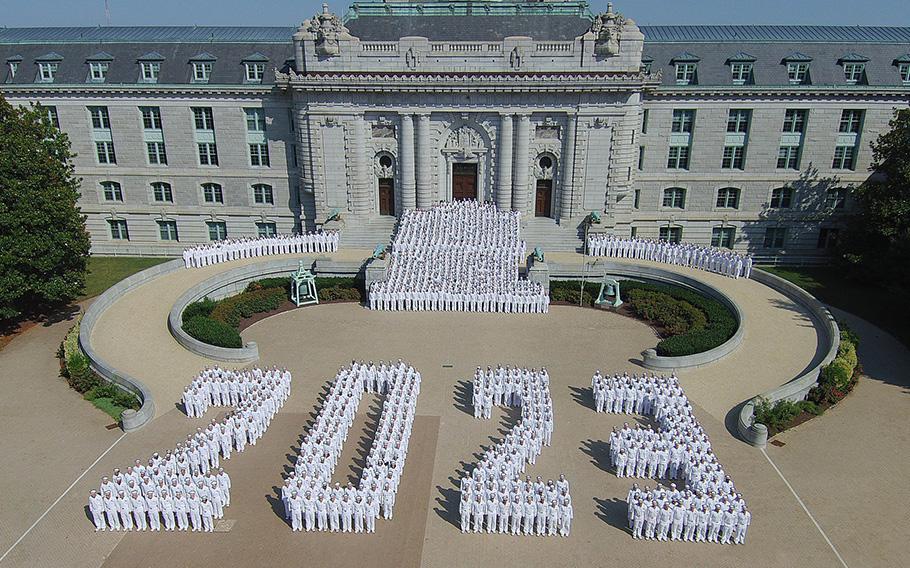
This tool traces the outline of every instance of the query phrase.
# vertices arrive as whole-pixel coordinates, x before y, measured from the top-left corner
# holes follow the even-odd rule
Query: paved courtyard
[[[899,566],[910,549],[903,533],[899,503],[910,503],[902,474],[908,465],[904,450],[910,434],[907,424],[907,350],[871,326],[855,325],[865,338],[860,353],[871,376],[838,408],[779,437],[786,445],[767,449],[780,474],[762,452],[735,439],[726,426],[731,410],[744,400],[799,373],[811,361],[818,342],[805,313],[782,296],[756,283],[688,272],[719,287],[739,301],[747,315],[746,343],[726,360],[679,375],[719,456],[750,504],[754,517],[746,546],[671,544],[634,541],[625,530],[625,496],[631,484],[606,469],[606,441],[610,428],[630,418],[594,413],[588,388],[592,371],[636,370],[640,351],[655,344],[655,334],[644,324],[608,312],[555,306],[548,316],[371,312],[351,304],[317,306],[289,312],[261,321],[243,333],[245,339],[259,342],[263,365],[289,366],[294,375],[293,394],[258,446],[226,463],[234,485],[228,532],[212,534],[95,534],[84,509],[86,493],[104,472],[170,447],[200,422],[187,419],[175,406],[180,390],[207,361],[186,352],[170,338],[164,322],[172,301],[187,287],[226,266],[163,277],[126,296],[103,317],[95,337],[96,347],[111,363],[145,380],[158,400],[158,417],[143,429],[124,436],[104,428],[107,420],[55,379],[53,350],[67,326],[33,329],[0,351],[0,392],[6,404],[0,423],[6,433],[3,450],[19,460],[4,460],[0,488],[4,497],[0,517],[0,566],[157,566],[219,563],[228,566],[311,564],[322,566],[667,566],[841,566],[820,528],[849,567]],[[339,366],[353,358],[378,360],[402,357],[418,367],[424,379],[395,519],[378,523],[376,535],[293,534],[277,512],[276,489],[316,408],[318,395]],[[517,538],[500,535],[462,535],[457,528],[457,478],[515,419],[500,410],[489,423],[472,418],[469,382],[474,366],[500,363],[547,367],[551,373],[556,425],[553,444],[527,473],[548,478],[564,472],[571,483],[576,518],[570,538]],[[368,448],[377,401],[364,401],[335,477],[340,482],[359,473],[358,464]]]

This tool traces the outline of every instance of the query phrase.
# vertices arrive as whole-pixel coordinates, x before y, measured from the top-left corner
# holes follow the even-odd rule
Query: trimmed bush
[[[318,291],[320,301],[324,302],[337,301],[353,301],[358,302],[362,301],[361,292],[358,290],[353,288],[339,287],[328,287]]]
[[[667,332],[673,335],[683,334],[695,329],[703,329],[707,324],[706,314],[685,300],[678,300],[663,292],[656,292],[639,289],[632,289],[628,295],[630,305],[639,316],[657,323],[665,328]]]
[[[275,277],[258,280],[249,283],[245,291],[252,291],[271,288],[277,288],[289,290],[290,288],[290,279],[287,277]]]
[[[797,403],[787,400],[781,400],[772,405],[769,400],[762,398],[756,406],[754,414],[756,422],[763,424],[774,433],[780,432],[788,427],[792,421],[801,411]]]
[[[84,393],[97,386],[101,381],[94,372],[90,369],[88,357],[78,351],[71,354],[69,359],[66,364],[66,374],[69,385],[75,390],[80,393]]]
[[[189,304],[185,309],[182,315],[182,321],[184,323],[197,316],[202,316],[206,317],[210,315],[218,303],[207,297],[206,297],[201,300]]]
[[[229,348],[238,348],[242,347],[242,340],[238,331],[233,327],[224,322],[216,320],[212,318],[203,316],[197,316],[183,323],[183,329],[187,334],[196,339],[210,345]]]
[[[286,298],[286,290],[275,288],[265,288],[242,293],[219,301],[210,314],[211,319],[222,322],[232,327],[237,327],[242,319],[247,318],[256,313],[267,312],[278,308]]]

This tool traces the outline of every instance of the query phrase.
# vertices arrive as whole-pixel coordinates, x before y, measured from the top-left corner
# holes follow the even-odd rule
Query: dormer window
[[[140,64],[140,74],[143,82],[154,83],[158,82],[160,71],[160,62],[154,61],[142,61]]]
[[[843,66],[845,79],[848,84],[862,84],[864,75],[865,63],[844,63]]]
[[[58,63],[54,62],[39,62],[38,67],[39,71],[38,76],[39,81],[42,82],[50,83],[54,81],[58,68]]]
[[[8,71],[7,82],[11,82],[16,76],[18,72],[20,61],[20,59],[8,59],[7,61]]]
[[[910,62],[905,63],[901,63],[898,65],[898,69],[901,81],[904,85],[910,85]]]
[[[209,81],[212,69],[212,62],[197,62],[193,62],[193,82],[207,82]]]
[[[696,77],[697,63],[691,62],[693,63],[676,63],[676,83],[679,85],[688,85],[696,83]]]
[[[103,82],[105,81],[109,66],[109,62],[95,61],[89,61],[89,77],[92,82]]]
[[[263,79],[265,71],[265,62],[245,62],[245,78],[246,82],[255,83],[261,83]]]
[[[737,62],[735,63],[731,63],[732,81],[734,85],[743,85],[751,82],[751,80],[753,65],[751,62]]]
[[[808,84],[809,80],[809,62],[788,62],[787,65],[788,80],[791,85],[795,85]]]
[[[640,68],[642,73],[647,74],[651,74],[652,70],[653,58],[649,56],[644,56],[641,60],[641,66]]]

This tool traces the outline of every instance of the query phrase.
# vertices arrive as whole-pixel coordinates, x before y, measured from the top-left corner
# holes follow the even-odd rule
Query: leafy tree
[[[872,176],[853,192],[859,208],[858,214],[853,217],[841,245],[842,257],[861,275],[900,286],[910,286],[910,272],[906,268],[910,259],[910,108],[897,111],[889,124],[889,130],[881,134],[872,144],[873,153]]]
[[[76,298],[84,288],[86,267],[90,244],[84,217],[77,206],[80,180],[74,176],[73,157],[67,136],[55,128],[42,106],[14,107],[0,95],[0,321],[9,320],[64,304]]]

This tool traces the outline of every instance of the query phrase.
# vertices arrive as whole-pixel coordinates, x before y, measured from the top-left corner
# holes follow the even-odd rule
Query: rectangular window
[[[630,230],[630,235],[633,239],[637,237],[637,227],[631,227]]]
[[[659,227],[659,240],[673,243],[677,243],[681,242],[682,238],[682,227]]]
[[[112,240],[129,240],[129,234],[126,220],[108,220]]]
[[[791,188],[777,188],[772,191],[770,207],[775,209],[786,208],[790,208],[792,203],[793,191]]]
[[[90,74],[90,80],[97,82],[102,82],[105,80],[109,65],[109,63],[105,62],[89,62]]]
[[[154,165],[167,165],[167,159],[164,142],[146,142],[147,148],[148,163]]]
[[[299,166],[298,162],[297,149],[297,145],[295,144],[291,144],[291,149],[292,163],[294,168],[298,168]]]
[[[140,62],[141,79],[145,82],[156,83],[158,80],[160,72],[160,62]]]
[[[744,170],[744,146],[725,146],[723,153],[722,164],[722,169],[731,169]]]
[[[58,64],[53,62],[38,62],[39,72],[39,82],[53,82],[57,72]]]
[[[854,170],[854,158],[855,148],[852,146],[836,146],[832,166],[833,169],[849,170]]]
[[[48,118],[52,125],[56,128],[60,129],[59,123],[59,119],[56,106],[48,106],[44,107],[47,113]]]
[[[116,158],[114,150],[113,142],[109,141],[95,141],[98,162],[101,164],[116,164]]]
[[[667,168],[672,169],[679,169],[688,170],[689,164],[689,146],[671,146],[669,149]]]
[[[113,201],[122,202],[123,198],[122,189],[120,184],[115,182],[102,182],[102,187],[105,201]]]
[[[264,109],[260,108],[247,108],[245,109],[247,129],[250,132],[265,132],[265,122]]]
[[[844,109],[842,113],[839,126],[839,133],[859,133],[861,129],[861,125],[863,117],[863,111],[858,109]]]
[[[265,63],[258,63],[248,62],[245,63],[246,81],[249,82],[261,83],[265,72]]]
[[[787,109],[785,112],[785,117],[782,131],[785,133],[800,133],[804,132],[808,110],[804,109]]]
[[[8,81],[6,82],[11,82],[12,79],[14,79],[18,71],[19,66],[19,62],[15,61],[8,61]]]
[[[844,63],[844,71],[845,79],[848,84],[859,84],[863,83],[864,75],[864,63]]]
[[[210,241],[218,241],[226,239],[227,237],[226,223],[224,222],[210,221],[206,223],[208,230]]]
[[[752,71],[753,69],[753,64],[749,62],[742,62],[738,63],[731,63],[732,81],[734,85],[743,85],[751,82]]]
[[[792,62],[787,64],[788,77],[790,84],[796,85],[809,83],[808,77],[809,69],[809,63],[798,63]]]
[[[100,107],[94,106],[89,108],[88,106],[90,114],[93,129],[110,129],[110,119],[107,107]]]
[[[712,229],[711,247],[722,247],[732,249],[734,242],[736,229],[733,227],[716,227]]]
[[[638,170],[643,170],[644,159],[645,151],[645,147],[640,145],[639,149],[638,162]]]
[[[257,166],[266,167],[270,166],[270,162],[268,148],[267,144],[249,144],[250,154],[250,164],[253,166]]]
[[[744,133],[748,132],[751,111],[744,109],[731,109],[728,116],[727,131],[729,133]]]
[[[691,133],[693,130],[695,111],[693,110],[678,110],[673,110],[671,131],[675,133]]]
[[[646,135],[648,126],[649,110],[644,108],[642,112],[641,129],[641,133]]]
[[[733,209],[738,209],[739,190],[736,188],[721,188],[718,192],[716,200],[716,208]]]
[[[799,162],[800,150],[799,146],[781,146],[779,149],[779,153],[777,163],[777,169],[788,169],[799,170]]]
[[[194,117],[194,121],[195,129],[198,130],[209,131],[214,130],[214,125],[212,109],[209,107],[193,107],[192,110]]]
[[[839,229],[835,228],[821,228],[819,234],[817,244],[817,248],[822,249],[828,249],[833,248],[837,245],[839,234]]]
[[[696,84],[696,75],[697,63],[676,63],[676,83],[679,85],[683,85]]]
[[[779,249],[784,247],[787,231],[785,227],[770,227],[766,229],[764,240],[764,248],[775,249]]]
[[[157,222],[159,230],[160,240],[165,241],[179,241],[176,221],[163,221],[159,220]]]
[[[826,199],[825,204],[828,209],[843,209],[846,203],[847,191],[845,188],[831,188],[826,191]]]
[[[257,184],[253,186],[254,196],[254,202],[257,204],[262,204],[273,205],[274,201],[273,190],[271,186],[264,184]]]
[[[204,202],[222,204],[224,203],[223,191],[220,185],[216,184],[203,184],[203,190]]]
[[[257,232],[258,237],[272,237],[277,235],[277,230],[275,222],[256,222]]]
[[[633,208],[638,210],[640,206],[640,202],[641,190],[637,189],[635,191],[634,189]]]
[[[160,130],[162,126],[160,111],[159,107],[140,107],[143,123],[143,128],[149,130]]]
[[[209,80],[212,68],[212,63],[208,62],[193,62],[193,78],[194,82],[208,82]]]
[[[218,162],[217,148],[215,143],[197,143],[198,148],[199,162],[200,165],[217,166]]]
[[[910,63],[900,63],[898,67],[900,78],[903,84],[910,84]]]
[[[670,188],[664,190],[662,206],[668,208],[675,208],[682,209],[685,205],[685,190],[682,188]]]
[[[152,183],[154,201],[156,202],[173,203],[173,193],[170,184],[161,182]]]

